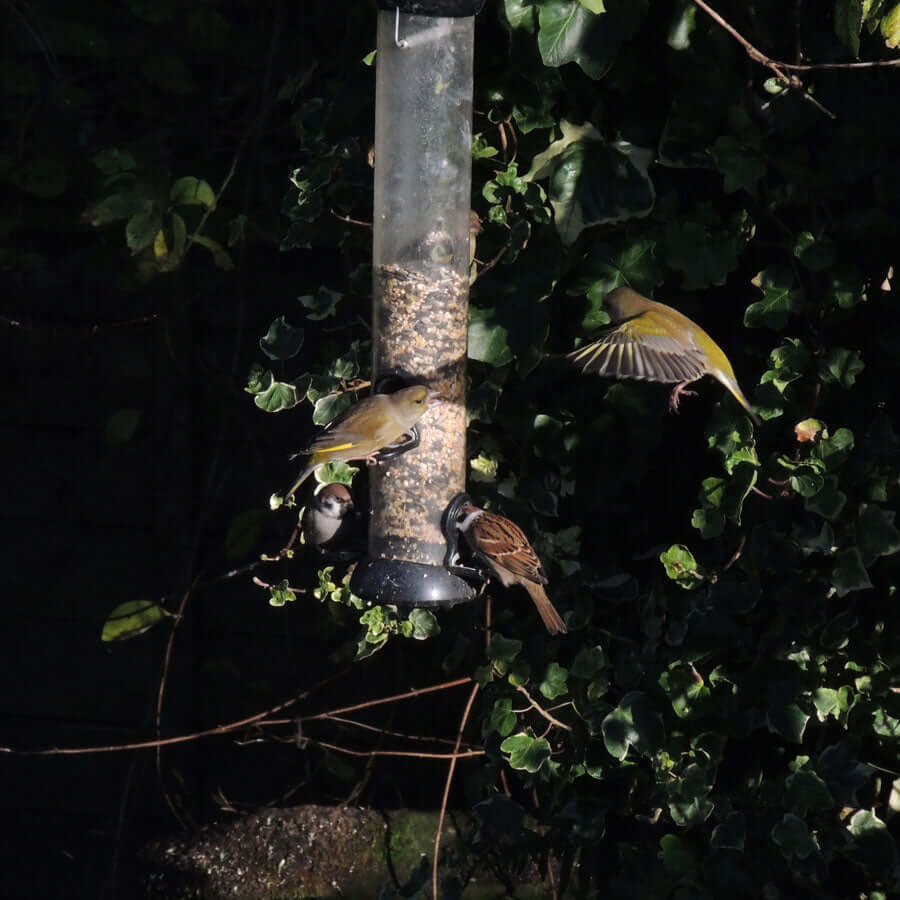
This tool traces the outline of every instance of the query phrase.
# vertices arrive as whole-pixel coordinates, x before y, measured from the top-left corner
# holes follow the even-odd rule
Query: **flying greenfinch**
[[[387,394],[376,394],[360,400],[332,422],[313,442],[308,448],[293,456],[310,455],[307,464],[284,497],[286,502],[318,467],[332,461],[366,460],[370,464],[376,462],[375,455],[378,451],[400,440],[430,407],[440,401],[440,396],[421,385],[415,385]]]
[[[676,309],[649,299],[627,287],[618,287],[605,297],[604,304],[613,322],[598,340],[567,354],[568,358],[582,367],[582,371],[616,378],[633,379],[676,384],[670,399],[670,410],[677,410],[681,394],[691,395],[695,392],[685,390],[687,385],[708,374],[720,381],[732,394],[757,425],[760,421],[738,384],[732,367],[724,352],[703,329]]]
[[[459,528],[476,557],[488,565],[491,570],[505,587],[518,583],[527,590],[548,632],[552,634],[567,633],[567,627],[546,593],[544,586],[548,581],[543,571],[540,560],[521,529],[510,520],[497,514],[490,513],[466,501],[460,508]]]

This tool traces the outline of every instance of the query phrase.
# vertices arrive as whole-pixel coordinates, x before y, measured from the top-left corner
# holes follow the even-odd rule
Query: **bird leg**
[[[677,412],[681,396],[696,396],[696,392],[686,389],[687,385],[692,382],[686,381],[676,385],[671,394],[669,402],[669,410],[673,413]]]
[[[417,426],[413,425],[399,440],[380,449],[367,458],[367,463],[371,465],[380,462],[396,457],[418,446],[420,441],[420,434]]]

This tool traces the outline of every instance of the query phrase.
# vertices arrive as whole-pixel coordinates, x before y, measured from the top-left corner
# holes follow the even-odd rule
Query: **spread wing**
[[[485,513],[473,521],[471,526],[472,536],[478,552],[489,562],[511,574],[516,579],[542,584],[547,584],[540,560],[520,528],[508,519],[491,513]],[[504,584],[511,583],[505,579],[501,578]]]
[[[672,335],[662,320],[651,311],[632,317],[608,330],[600,339],[567,355],[571,360],[582,367],[583,373],[658,382],[675,383],[694,381],[706,373],[706,362],[702,351],[692,344],[687,345]]]

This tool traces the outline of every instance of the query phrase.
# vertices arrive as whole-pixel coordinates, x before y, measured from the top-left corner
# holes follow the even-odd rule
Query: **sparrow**
[[[359,401],[338,417],[320,433],[309,447],[293,456],[310,455],[306,465],[284,497],[286,502],[318,467],[332,461],[366,460],[370,465],[376,462],[375,455],[379,450],[398,441],[422,416],[428,409],[441,400],[440,395],[419,384],[387,394],[375,394]]]
[[[567,627],[545,592],[544,586],[548,581],[543,571],[540,560],[521,529],[509,519],[479,508],[468,502],[461,505],[458,526],[476,557],[485,563],[505,587],[515,584],[523,586],[529,593],[548,631],[552,634],[567,633]]]
[[[346,485],[339,483],[330,483],[322,488],[305,508],[302,518],[302,530],[303,540],[306,545],[320,549],[327,549],[326,545],[334,539],[336,544],[350,530],[352,513],[354,509],[354,504],[349,490]]]
[[[604,304],[612,319],[612,324],[598,340],[567,354],[568,358],[582,367],[582,372],[621,378],[676,384],[670,399],[670,410],[677,411],[681,394],[692,395],[696,392],[684,390],[687,385],[707,374],[713,376],[728,389],[757,425],[761,422],[738,385],[732,366],[724,352],[703,329],[676,309],[645,297],[628,287],[618,287],[605,297]]]

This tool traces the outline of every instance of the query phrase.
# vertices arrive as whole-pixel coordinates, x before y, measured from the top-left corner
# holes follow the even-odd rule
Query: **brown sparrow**
[[[540,560],[520,528],[507,518],[476,507],[469,502],[464,502],[459,510],[462,516],[458,523],[458,528],[464,535],[475,556],[487,565],[505,587],[518,583],[528,591],[547,629],[551,634],[567,633],[567,627],[558,612],[549,599],[543,586],[548,582],[542,568]]]

